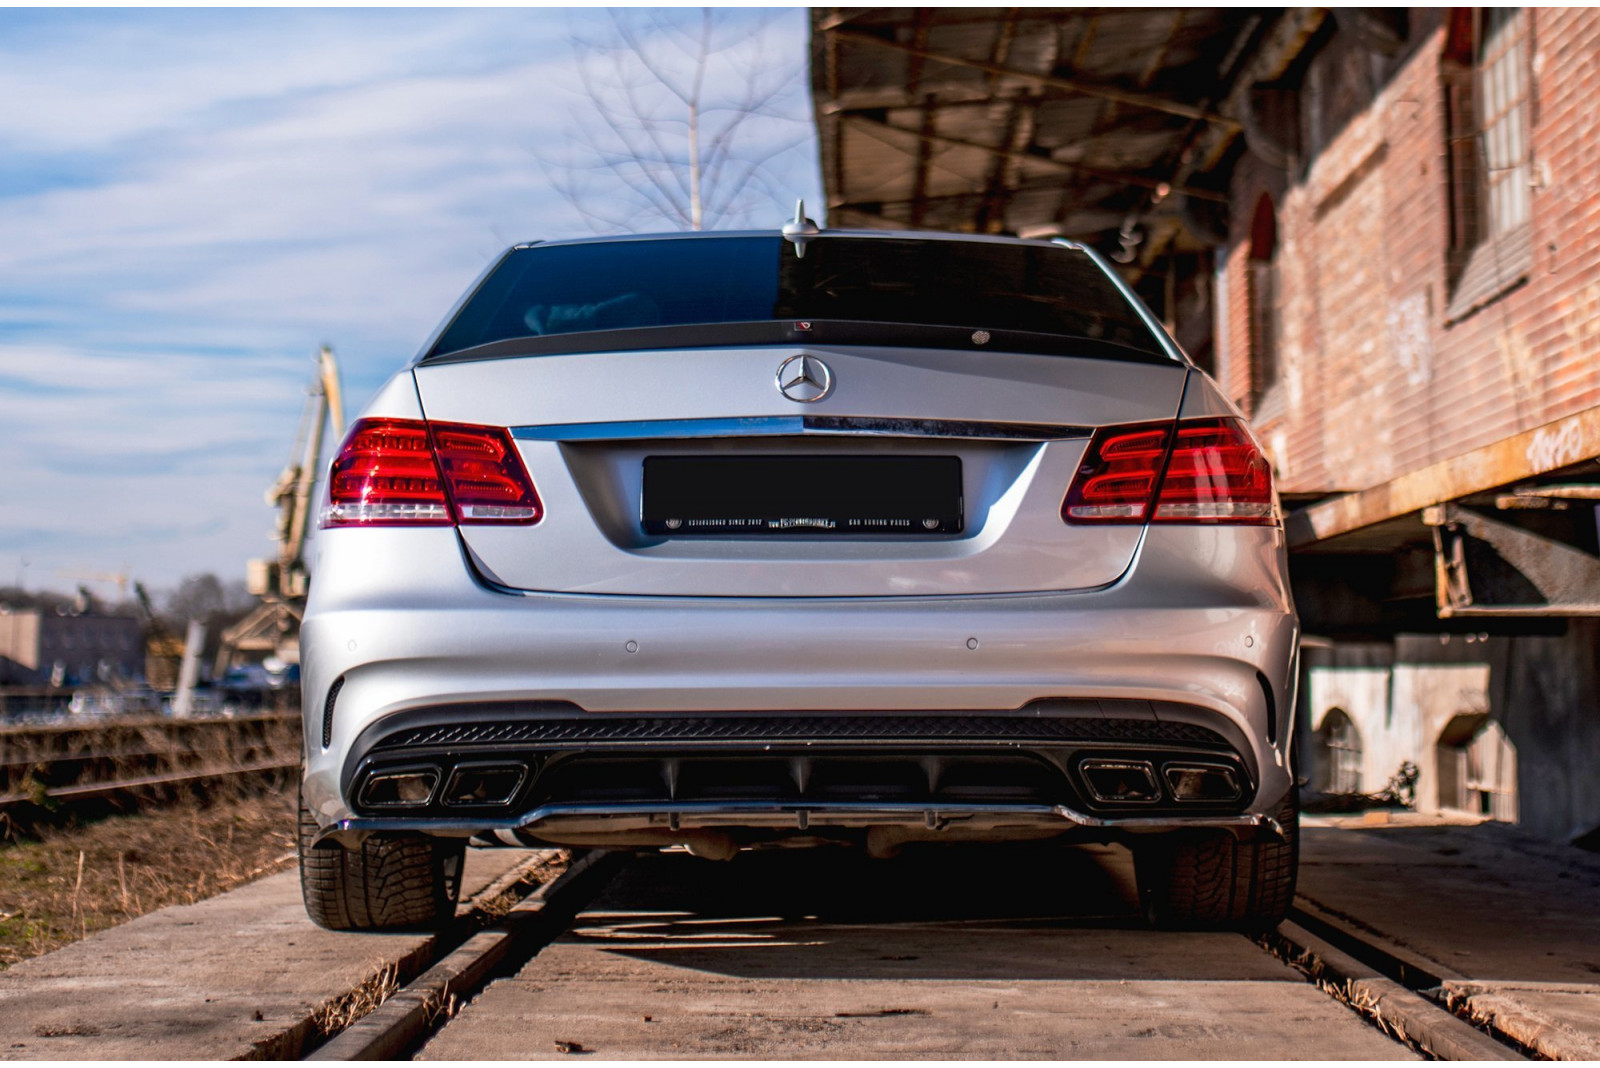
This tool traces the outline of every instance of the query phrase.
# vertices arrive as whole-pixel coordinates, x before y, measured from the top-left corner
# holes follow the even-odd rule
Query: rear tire
[[[306,910],[313,923],[331,930],[437,929],[454,918],[466,842],[417,836],[370,835],[357,848],[346,848],[334,842],[312,845],[318,826],[302,799],[299,806],[299,853],[302,894]]]
[[[1135,846],[1136,873],[1141,900],[1152,923],[1165,928],[1225,928],[1252,931],[1270,930],[1283,920],[1293,902],[1298,868],[1298,797],[1292,791],[1272,814],[1284,830],[1282,840],[1265,832],[1248,841],[1240,841],[1226,830],[1185,831]]]

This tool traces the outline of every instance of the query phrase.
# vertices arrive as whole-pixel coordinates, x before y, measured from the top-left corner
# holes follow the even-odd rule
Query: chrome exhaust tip
[[[1079,770],[1093,798],[1101,803],[1155,802],[1161,799],[1161,791],[1151,764],[1143,761],[1087,759],[1080,763]]]
[[[526,764],[519,762],[480,762],[457,764],[440,798],[444,806],[507,806],[515,799],[527,777],[528,769]]]
[[[376,808],[405,808],[424,807],[431,801],[441,776],[438,767],[429,765],[387,770],[370,775],[361,789],[360,802],[362,806]]]
[[[1243,794],[1237,775],[1233,769],[1224,765],[1169,763],[1163,769],[1168,788],[1173,798],[1181,802],[1206,802],[1219,803],[1238,801]]]

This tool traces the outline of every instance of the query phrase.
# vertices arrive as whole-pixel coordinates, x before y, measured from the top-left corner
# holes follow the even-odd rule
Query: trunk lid
[[[1176,417],[1187,370],[1177,363],[938,349],[788,345],[530,356],[417,365],[414,372],[423,410],[429,420],[509,426],[546,510],[536,526],[463,526],[460,534],[477,567],[494,582],[525,591],[629,595],[878,597],[986,594],[1093,588],[1116,580],[1132,562],[1143,529],[1138,526],[1067,526],[1060,505],[1095,426]],[[891,463],[861,466],[881,472],[908,458],[959,458],[960,533],[855,533],[790,527],[781,533],[695,535],[647,532],[640,513],[647,459],[718,458],[784,457],[790,472],[824,457],[817,470],[835,471],[858,456]],[[827,394],[813,403],[799,403],[779,392],[779,365],[798,354],[822,361],[830,380]]]

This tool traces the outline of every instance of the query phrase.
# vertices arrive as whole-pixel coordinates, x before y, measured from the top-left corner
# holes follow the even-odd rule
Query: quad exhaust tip
[[[451,807],[471,807],[508,806],[516,798],[528,776],[528,766],[520,762],[472,762],[457,765],[451,770],[444,789],[438,790],[440,782],[446,778],[439,767],[431,765],[383,770],[370,775],[361,790],[359,803],[366,808],[424,808],[435,802]]]
[[[1090,792],[1097,801],[1109,803],[1150,802],[1160,801],[1162,795],[1153,770],[1149,762],[1090,759],[1082,762],[1080,769]]]
[[[528,772],[527,765],[517,762],[504,763],[466,763],[457,765],[442,796],[442,803],[448,806],[508,806],[520,790]]]
[[[1223,765],[1195,764],[1169,764],[1163,769],[1168,788],[1172,796],[1179,801],[1229,802],[1239,800],[1242,795],[1239,780],[1233,769]]]
[[[440,778],[439,770],[433,766],[393,769],[369,776],[361,792],[361,803],[365,806],[380,808],[408,808],[425,806],[431,801]]]
[[[1080,765],[1081,773],[1090,793],[1096,801],[1104,803],[1153,803],[1164,799],[1161,786],[1151,762],[1132,760],[1086,759]],[[1239,777],[1233,768],[1223,764],[1175,762],[1162,765],[1167,797],[1178,802],[1228,803],[1240,800],[1243,794]]]

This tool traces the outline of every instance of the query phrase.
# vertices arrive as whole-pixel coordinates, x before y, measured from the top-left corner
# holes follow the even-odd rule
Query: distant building
[[[46,611],[0,607],[0,685],[26,686],[77,685],[143,677],[144,647],[141,622],[135,618],[89,614],[63,615]]]

